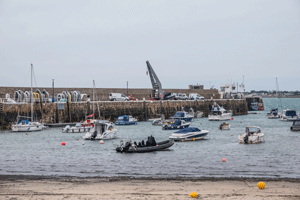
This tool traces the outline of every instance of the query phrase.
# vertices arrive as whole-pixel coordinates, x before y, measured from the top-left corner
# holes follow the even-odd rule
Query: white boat
[[[267,114],[267,118],[270,119],[276,119],[280,117],[279,112],[278,114],[278,109],[276,108],[277,109],[273,109],[270,111],[271,112]]]
[[[260,127],[254,126],[249,126],[245,128],[245,133],[238,136],[239,143],[244,144],[253,144],[265,142],[264,135],[265,134],[261,133]]]
[[[282,115],[281,116],[281,121],[293,121],[298,119],[298,116],[295,110],[289,109],[285,110],[284,110]]]
[[[191,122],[194,117],[194,116],[189,114],[188,112],[183,111],[180,111],[176,112],[174,116],[173,116],[169,118],[174,119],[185,120],[187,122]]]
[[[198,128],[192,127],[188,127],[190,128],[186,128],[173,133],[172,134],[169,138],[175,141],[189,141],[205,139],[203,138],[210,132],[207,130],[199,130]]]
[[[221,123],[218,127],[219,130],[230,130],[230,126],[232,126],[228,123],[225,122]]]
[[[88,132],[83,137],[83,139],[88,140],[104,140],[113,139],[117,137],[116,132],[117,134],[117,129],[114,128],[114,124],[113,123],[106,120],[98,120],[94,123],[94,127]]]
[[[44,127],[44,125],[38,122],[33,122],[27,120],[29,119],[24,119],[29,117],[22,116],[18,116],[18,118],[23,118],[17,120],[17,123],[12,125],[12,131],[15,132],[26,132],[39,131],[43,129]]]
[[[72,127],[69,125],[68,125],[63,129],[62,130],[63,133],[76,133],[89,132],[92,128],[93,130],[93,126],[83,126],[82,123],[76,123],[76,125]]]
[[[43,129],[44,127],[44,125],[38,122],[34,122],[33,119],[33,101],[34,101],[32,89],[32,80],[33,64],[31,64],[31,91],[29,97],[30,95],[31,110],[31,114],[30,121],[29,123],[28,119],[19,119],[22,118],[28,118],[30,117],[25,117],[19,116],[17,117],[17,121],[16,123],[12,125],[12,131],[15,132],[35,131],[39,131]]]
[[[230,120],[232,116],[232,113],[229,112],[222,107],[215,103],[214,104],[212,107],[210,114],[208,116],[209,121],[219,121]]]
[[[116,125],[136,125],[137,123],[137,119],[129,115],[122,115],[124,116],[119,116],[116,121],[115,124]]]

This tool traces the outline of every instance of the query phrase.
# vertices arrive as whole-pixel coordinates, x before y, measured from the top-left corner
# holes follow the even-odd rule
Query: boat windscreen
[[[294,125],[300,126],[300,120],[294,121],[294,122],[293,126]]]
[[[182,112],[178,112],[172,117],[184,117],[184,113]]]
[[[118,117],[118,120],[123,120],[123,116],[119,116],[121,117]]]
[[[297,116],[296,111],[292,110],[288,110],[287,112],[286,110],[286,116],[292,116],[290,117]]]
[[[260,129],[255,127],[247,127],[246,129],[246,133],[250,132],[251,133],[256,133],[260,132]]]

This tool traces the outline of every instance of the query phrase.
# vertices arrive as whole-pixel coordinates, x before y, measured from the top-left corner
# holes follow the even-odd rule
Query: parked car
[[[129,101],[129,98],[126,96],[120,93],[110,93],[109,96],[109,100],[112,101]]]
[[[204,97],[196,93],[190,93],[189,95],[189,99],[192,100],[204,100]]]
[[[175,99],[178,100],[187,100],[188,98],[186,94],[182,93],[175,93]]]

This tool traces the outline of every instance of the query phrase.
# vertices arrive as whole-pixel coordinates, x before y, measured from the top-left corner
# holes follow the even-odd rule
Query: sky
[[[146,61],[149,60],[164,88],[174,88],[187,89],[190,84],[202,84],[206,90],[211,87],[220,89],[220,85],[230,83],[243,83],[243,76],[246,91],[255,90],[276,90],[276,76],[280,90],[300,90],[300,0],[294,0],[175,0],[102,0],[98,1],[56,0],[47,1],[33,0],[0,0],[0,86],[26,87],[30,85],[30,65],[33,64],[35,77],[34,86],[43,87],[52,87],[52,79],[55,79],[55,87],[91,87],[94,79],[97,88],[126,88],[127,80],[129,88],[152,88],[150,78],[146,74]]]

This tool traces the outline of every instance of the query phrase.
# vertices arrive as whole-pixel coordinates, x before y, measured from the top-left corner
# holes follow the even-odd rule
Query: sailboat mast
[[[32,84],[32,78],[33,64],[31,64],[31,92],[30,96],[31,108],[31,122],[33,122],[33,99]]]
[[[94,103],[95,103],[94,90],[95,84],[95,80],[93,80],[93,115],[95,112]],[[93,118],[95,119],[95,115]]]

